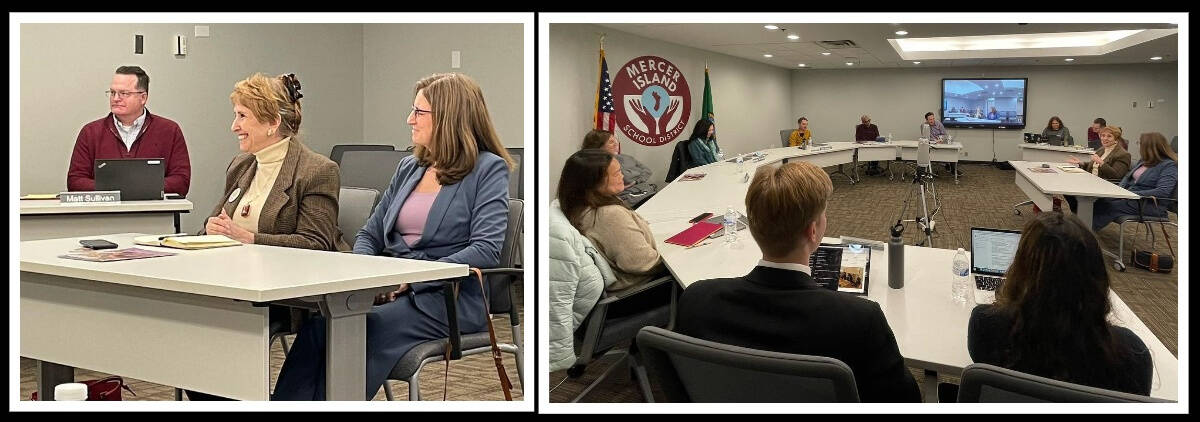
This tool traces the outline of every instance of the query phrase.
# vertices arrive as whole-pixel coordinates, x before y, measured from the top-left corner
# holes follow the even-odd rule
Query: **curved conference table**
[[[722,214],[729,205],[745,215],[744,198],[755,170],[760,166],[776,166],[793,161],[806,161],[822,167],[853,163],[860,145],[843,142],[828,144],[831,148],[823,150],[803,150],[793,147],[776,148],[760,151],[764,158],[744,161],[744,171],[739,171],[736,163],[719,162],[690,169],[683,174],[706,173],[702,179],[684,182],[681,176],[639,207],[636,212],[647,220],[667,268],[683,288],[702,279],[744,276],[761,260],[761,252],[746,229],[738,232],[738,241],[731,246],[725,244],[723,238],[711,239],[691,249],[663,241],[688,227],[688,220],[704,212]],[[887,250],[872,250],[866,299],[879,303],[896,337],[900,351],[909,366],[957,376],[972,361],[967,350],[966,329],[973,304],[959,305],[950,300],[950,268],[955,250],[906,246],[904,289],[888,289]],[[1110,320],[1135,332],[1151,350],[1155,370],[1151,396],[1178,401],[1178,361],[1116,294],[1110,291],[1113,307]],[[936,376],[926,374],[926,402],[936,401]],[[988,292],[976,291],[977,301],[985,304],[991,300]],[[824,243],[841,243],[839,238],[824,238]],[[838,187],[834,190],[854,188]]]

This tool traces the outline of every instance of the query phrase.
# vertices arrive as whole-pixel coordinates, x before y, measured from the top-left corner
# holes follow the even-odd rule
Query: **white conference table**
[[[1091,149],[1083,148],[1078,148],[1071,146],[1056,146],[1045,144],[1039,144],[1021,143],[1017,145],[1021,152],[1021,160],[1032,162],[1049,162],[1068,163],[1067,159],[1072,156],[1083,162],[1090,162],[1090,157],[1095,151]]]
[[[43,400],[52,399],[55,384],[73,381],[74,366],[242,400],[269,400],[269,302],[308,306],[315,303],[326,317],[326,395],[328,400],[365,400],[366,314],[371,308],[376,294],[402,284],[467,276],[466,265],[258,245],[251,245],[191,251],[143,246],[138,248],[178,253],[174,256],[112,262],[90,262],[57,257],[80,246],[80,237],[20,242],[20,356],[38,360],[38,391]],[[133,247],[134,232],[105,236],[122,248]]]
[[[132,232],[164,234],[180,232],[180,213],[189,213],[194,205],[187,199],[124,201],[112,203],[61,203],[58,199],[46,200],[20,200],[20,241],[58,238],[72,236],[90,236]]]
[[[910,366],[956,375],[972,362],[966,348],[966,328],[972,306],[953,305],[950,298],[950,266],[955,250],[908,246],[905,252],[905,289],[893,290],[888,288],[886,251],[873,251],[867,298],[880,304],[896,337],[902,354]],[[674,181],[636,210],[648,222],[658,250],[671,274],[684,289],[698,280],[745,276],[761,258],[761,252],[746,229],[737,232],[738,242],[727,246],[723,237],[707,240],[708,244],[688,249],[678,245],[668,244],[664,240],[689,227],[688,220],[703,212],[722,213],[727,205],[745,214],[744,198],[749,185],[737,170],[736,165],[722,162],[692,169],[687,173],[708,173],[703,179],[692,181]],[[1177,400],[1177,360],[1116,295],[1112,293],[1114,322],[1132,329],[1151,348],[1156,367],[1155,382],[1151,396]],[[814,153],[787,156],[789,160],[832,160]],[[746,174],[752,174],[757,166],[775,164],[769,153],[768,159],[758,163],[746,163]],[[935,379],[926,378],[927,392],[936,395]],[[823,243],[840,243],[836,238],[824,238]]]
[[[1076,214],[1086,225],[1091,226],[1095,201],[1100,198],[1139,199],[1138,195],[1105,180],[1089,172],[1079,173],[1066,173],[1057,168],[1063,162],[1049,162],[1009,161],[1015,171],[1015,184],[1042,210],[1053,210],[1053,195],[1071,195],[1077,198]],[[1040,168],[1044,164],[1048,164],[1055,173],[1044,173],[1034,172],[1029,168]]]

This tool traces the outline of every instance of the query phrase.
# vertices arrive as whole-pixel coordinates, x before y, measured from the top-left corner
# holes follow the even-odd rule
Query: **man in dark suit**
[[[678,302],[677,332],[720,343],[770,351],[831,357],[846,363],[853,371],[861,400],[865,402],[920,402],[920,393],[916,383],[905,366],[893,334],[878,303],[830,290],[816,284],[811,277],[809,257],[818,247],[826,228],[825,208],[832,191],[832,181],[821,168],[805,162],[783,164],[779,169],[764,165],[757,172],[748,190],[746,201],[750,232],[762,251],[763,258],[749,274],[740,278],[713,279],[696,282],[685,290]]]

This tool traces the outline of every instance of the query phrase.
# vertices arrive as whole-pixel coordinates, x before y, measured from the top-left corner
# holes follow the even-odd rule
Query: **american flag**
[[[603,50],[600,50],[600,76],[597,90],[596,99],[595,129],[613,131],[615,127],[613,98],[611,82]]]

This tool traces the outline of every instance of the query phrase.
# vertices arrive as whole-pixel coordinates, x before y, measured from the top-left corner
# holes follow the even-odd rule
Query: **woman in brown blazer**
[[[295,137],[301,121],[300,85],[293,73],[271,79],[259,73],[237,83],[231,97],[235,117],[231,129],[237,137],[242,154],[236,155],[228,166],[224,194],[206,221],[204,232],[208,234],[222,234],[241,242],[318,250],[339,251],[349,250],[338,228],[338,197],[340,189],[339,169],[335,163],[305,146]]]
[[[1083,169],[1106,179],[1121,179],[1129,171],[1131,164],[1131,155],[1121,145],[1118,141],[1121,137],[1122,133],[1120,128],[1115,126],[1105,126],[1098,131],[1102,147],[1093,154],[1090,161],[1083,162],[1074,157],[1068,158],[1068,162],[1078,165]]]
[[[1131,166],[1131,154],[1124,149],[1119,141],[1122,135],[1122,128],[1115,126],[1107,126],[1099,129],[1099,135],[1101,142],[1102,148],[1093,153],[1088,162],[1084,162],[1074,157],[1069,157],[1068,162],[1079,165],[1081,169],[1092,173],[1104,179],[1115,180],[1121,179],[1128,173]],[[1064,196],[1073,214],[1077,209],[1077,201],[1074,196],[1066,195]]]
[[[223,198],[213,209],[201,234],[220,234],[245,243],[331,251],[348,251],[349,247],[342,238],[338,225],[338,198],[340,190],[340,174],[337,164],[304,146],[296,137],[301,120],[300,84],[292,73],[273,78],[258,73],[237,83],[230,97],[233,104],[234,119],[230,130],[236,135],[241,152],[228,165]],[[272,305],[269,309],[271,322],[283,322],[278,331],[290,332],[304,317],[283,306]],[[192,391],[186,391],[190,400],[225,400],[221,397]]]

